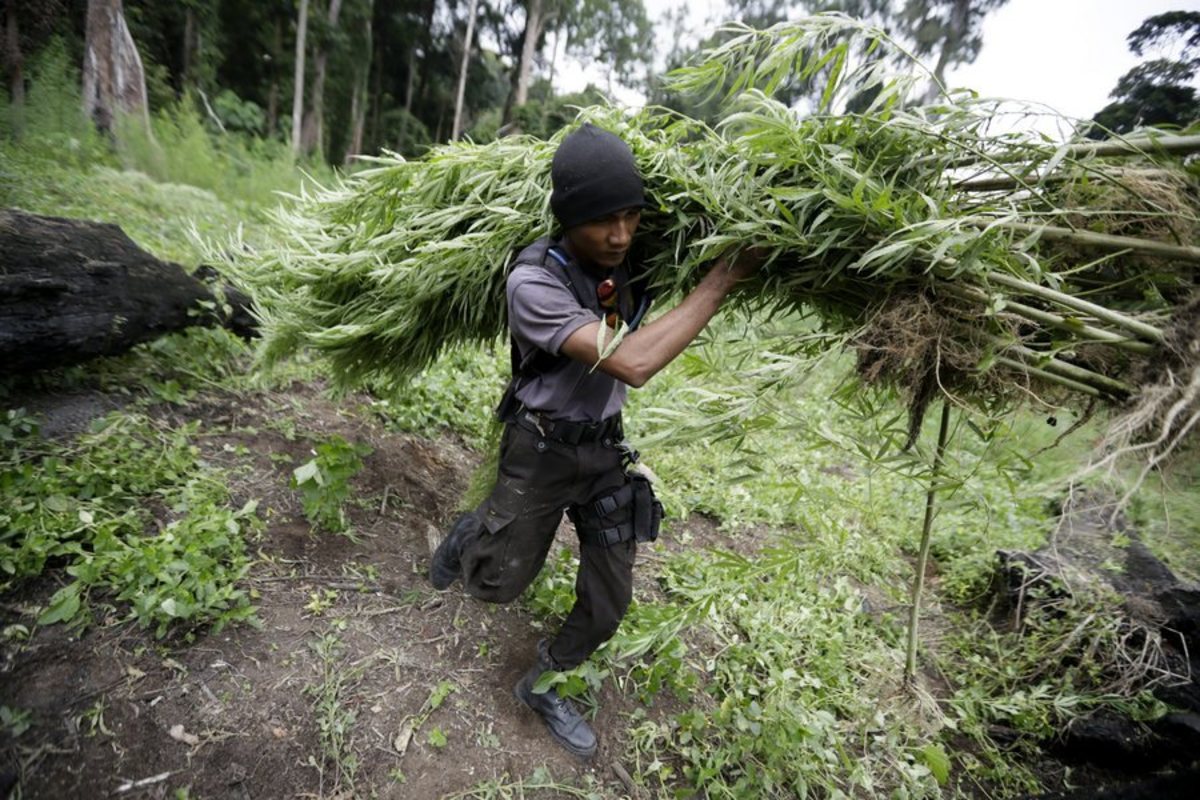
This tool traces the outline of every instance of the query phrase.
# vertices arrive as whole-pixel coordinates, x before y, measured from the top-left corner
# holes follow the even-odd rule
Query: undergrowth
[[[234,508],[223,473],[202,463],[191,438],[199,431],[195,423],[172,429],[139,413],[115,412],[96,421],[88,432],[69,445],[40,438],[35,421],[18,410],[8,410],[0,428],[0,590],[10,591],[54,567],[61,567],[70,580],[53,594],[37,622],[81,624],[113,614],[151,628],[162,638],[174,624],[222,626],[232,621],[254,618],[248,595],[238,584],[249,566],[244,539],[261,529],[254,500]]]
[[[35,213],[92,219],[119,224],[132,239],[159,257],[192,267],[201,259],[201,250],[188,234],[189,227],[208,240],[242,228],[249,242],[265,235],[266,212],[282,192],[297,192],[306,176],[325,183],[333,179],[331,168],[317,163],[296,164],[284,143],[212,131],[203,121],[191,96],[152,113],[149,130],[137,120],[124,120],[114,140],[102,136],[83,115],[78,75],[60,42],[43,49],[28,64],[29,91],[23,109],[0,106],[0,206],[11,206]]]

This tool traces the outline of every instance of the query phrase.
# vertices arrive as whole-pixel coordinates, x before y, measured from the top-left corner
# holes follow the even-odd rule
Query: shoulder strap
[[[586,303],[580,293],[582,289],[582,281],[573,262],[561,249],[554,245],[548,245],[540,261],[524,263],[540,266],[558,279],[571,291],[577,302],[586,307]],[[519,347],[514,335],[510,333],[510,357],[513,381],[523,380],[551,370],[555,364],[565,360],[566,356],[556,356],[534,347],[522,359]]]

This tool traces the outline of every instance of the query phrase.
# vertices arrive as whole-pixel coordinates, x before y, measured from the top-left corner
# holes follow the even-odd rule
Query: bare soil
[[[23,798],[161,797],[244,798],[351,797],[436,798],[470,789],[494,777],[527,778],[542,766],[566,785],[590,785],[602,797],[638,796],[628,780],[626,716],[637,707],[660,719],[678,703],[668,699],[649,709],[610,685],[602,690],[594,723],[601,749],[586,763],[556,746],[533,713],[515,701],[511,688],[530,664],[544,624],[519,605],[491,606],[466,597],[457,585],[447,592],[434,592],[426,580],[430,543],[450,521],[478,456],[451,435],[432,440],[389,432],[356,409],[354,397],[334,404],[316,386],[296,385],[275,393],[206,395],[186,407],[163,406],[156,412],[171,422],[201,419],[201,457],[228,469],[235,504],[258,497],[266,531],[250,547],[258,556],[247,578],[261,623],[159,639],[129,623],[105,620],[75,635],[60,626],[35,627],[36,614],[65,576],[43,579],[0,605],[2,625],[25,624],[33,633],[27,641],[4,643],[0,664],[0,703],[32,711],[32,727],[17,738],[0,738],[0,793],[15,781]],[[288,483],[291,470],[311,457],[311,441],[335,434],[374,448],[353,483],[355,499],[348,508],[356,539],[312,532]],[[43,398],[40,410],[55,435],[70,435],[116,404],[110,397]],[[322,748],[321,687],[341,686],[332,707],[347,722],[343,750],[337,757]],[[430,695],[443,680],[455,687],[445,702],[422,719]],[[712,544],[716,526],[699,516],[691,521],[697,539]],[[644,573],[638,591],[657,591]],[[560,543],[575,538],[564,529]]]

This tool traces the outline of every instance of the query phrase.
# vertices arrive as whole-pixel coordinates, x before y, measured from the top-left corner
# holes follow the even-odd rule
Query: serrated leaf
[[[920,760],[929,768],[931,773],[939,785],[945,785],[948,780],[951,764],[949,757],[939,744],[929,743],[919,751]]]

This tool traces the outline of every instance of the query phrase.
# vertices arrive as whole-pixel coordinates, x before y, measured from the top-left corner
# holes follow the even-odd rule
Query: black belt
[[[539,412],[522,407],[516,414],[515,421],[519,426],[549,439],[572,445],[602,441],[607,445],[615,444],[624,439],[620,413],[616,414],[603,421],[594,423],[576,422],[554,419]]]

